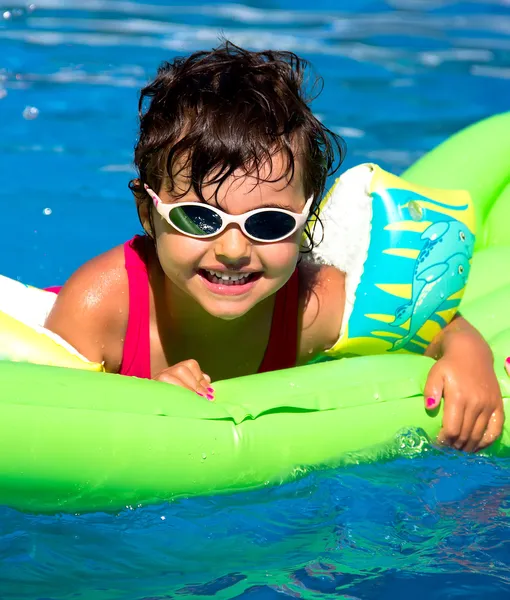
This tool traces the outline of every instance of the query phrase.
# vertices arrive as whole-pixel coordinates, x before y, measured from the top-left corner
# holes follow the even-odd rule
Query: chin
[[[223,302],[208,302],[201,303],[202,308],[209,314],[214,317],[226,321],[234,320],[243,316],[253,308],[254,304],[252,303],[247,304],[246,302],[235,304],[237,303],[226,303],[222,306]]]

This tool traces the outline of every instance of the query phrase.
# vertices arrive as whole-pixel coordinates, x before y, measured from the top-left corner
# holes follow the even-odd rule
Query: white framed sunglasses
[[[271,243],[280,241],[288,237],[306,224],[313,201],[313,196],[308,199],[302,213],[296,213],[283,209],[269,207],[256,209],[237,216],[231,215],[215,207],[203,203],[193,202],[163,203],[157,194],[144,183],[145,189],[151,198],[157,213],[179,232],[193,238],[205,239],[220,235],[231,222],[237,224],[248,238],[256,242]]]

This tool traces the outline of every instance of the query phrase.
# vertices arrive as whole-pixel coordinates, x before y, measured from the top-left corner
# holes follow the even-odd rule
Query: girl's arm
[[[345,274],[334,267],[302,261],[299,266],[300,304],[300,320],[298,332],[298,366],[309,362],[321,353],[330,348],[337,342],[341,327],[345,303]]]
[[[430,371],[425,388],[426,405],[429,410],[437,408],[443,397],[445,400],[443,425],[439,438],[440,442],[467,451],[475,451],[490,445],[501,433],[504,421],[504,409],[499,385],[493,366],[493,356],[490,348],[482,336],[468,321],[459,315],[439,333],[427,349],[426,355],[438,360]]]
[[[425,388],[425,400],[427,409],[432,410],[439,406],[441,399],[445,399],[443,425],[439,438],[440,442],[468,451],[478,450],[489,445],[500,435],[504,421],[503,405],[499,385],[494,371],[492,352],[480,333],[461,316],[457,317],[439,333],[427,349],[426,355],[437,360],[430,371]],[[345,274],[332,267],[315,265],[304,262],[300,266],[300,277],[302,314],[298,358],[298,364],[305,364],[322,352],[335,344],[340,330],[345,304]]]
[[[127,277],[125,272],[123,251],[122,247],[118,247],[87,262],[72,275],[61,290],[45,323],[45,327],[57,334],[70,344],[91,362],[104,362],[106,370],[110,372],[118,372],[122,360],[123,340],[126,330],[129,311],[129,299]]]

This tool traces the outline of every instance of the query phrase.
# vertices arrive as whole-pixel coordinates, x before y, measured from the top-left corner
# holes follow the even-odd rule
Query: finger
[[[490,412],[482,411],[478,416],[470,432],[467,440],[465,441],[462,449],[467,452],[473,452],[477,450],[486,430],[490,416]],[[464,435],[464,423],[463,425],[463,429],[458,441],[462,439]]]
[[[178,385],[185,387],[205,397],[207,393],[206,389],[201,386],[194,373],[193,373],[184,362],[173,366],[165,372],[164,370],[158,377],[158,380],[168,383],[175,383],[175,380],[179,381]]]
[[[166,384],[174,385],[185,388],[191,391],[195,391],[195,389],[189,385],[188,381],[187,381],[180,376],[169,374],[164,371],[157,375],[155,379],[157,381],[162,382]]]
[[[435,410],[440,404],[443,396],[444,380],[441,368],[439,363],[435,363],[428,375],[424,390],[425,406],[427,410]]]
[[[179,363],[174,367],[179,367],[182,365],[186,367],[194,376],[197,381],[201,381],[204,375],[201,368],[199,364],[196,360],[192,359],[188,359]]]
[[[480,443],[479,444],[477,450],[485,448],[494,442],[501,434],[505,418],[503,409],[498,407],[492,414],[490,418],[485,432]]]
[[[178,363],[186,366],[192,372],[196,379],[198,383],[199,391],[207,397],[207,399],[212,400],[214,399],[214,388],[210,385],[211,381],[211,377],[203,372],[198,362],[192,358],[181,363]]]
[[[455,400],[445,389],[445,395],[447,395],[449,399],[444,404],[443,423],[438,438],[439,443],[451,446],[453,446],[460,434],[462,428],[463,422],[464,403],[459,399]]]
[[[505,362],[505,367],[508,375],[510,375],[510,357],[508,357]]]
[[[215,391],[206,380],[202,380],[201,384],[202,386],[205,390],[207,399],[212,401],[213,400],[214,400],[215,395]]]
[[[466,446],[471,442],[476,423],[479,417],[484,414],[483,405],[477,402],[475,398],[459,403],[463,405],[463,412],[461,429],[458,436],[453,445],[457,450],[467,450]],[[489,416],[489,414],[485,413],[485,426],[480,434],[480,438],[482,437],[486,427]]]

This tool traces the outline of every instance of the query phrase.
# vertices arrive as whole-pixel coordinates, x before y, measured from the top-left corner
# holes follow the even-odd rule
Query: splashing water
[[[335,471],[314,473],[292,484],[244,494],[182,500],[170,504],[126,510],[119,514],[40,516],[24,515],[5,508],[0,511],[0,589],[5,600],[41,597],[70,598],[73,592],[99,600],[116,598],[131,599],[194,596],[277,598],[281,594],[304,598],[332,597],[379,598],[399,597],[411,592],[419,598],[449,598],[461,586],[474,598],[486,593],[502,598],[509,585],[507,520],[510,509],[507,459],[495,461],[451,452],[434,451],[414,459],[402,458],[383,465],[359,465]],[[419,581],[420,592],[413,591]]]

